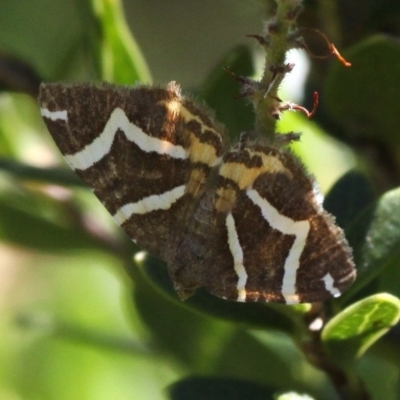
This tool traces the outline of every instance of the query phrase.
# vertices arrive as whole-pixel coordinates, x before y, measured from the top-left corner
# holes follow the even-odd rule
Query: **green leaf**
[[[169,298],[159,290],[154,290],[154,286],[136,269],[133,278],[135,283],[134,294],[134,304],[144,322],[152,333],[157,345],[162,351],[173,355],[181,363],[198,372],[207,373],[212,372],[214,376],[228,376],[260,383],[268,386],[281,388],[288,387],[299,390],[307,386],[312,394],[319,398],[330,390],[324,391],[323,384],[326,380],[325,375],[311,366],[289,336],[282,334],[282,331],[258,330],[250,332],[235,324],[215,319],[209,312],[207,317],[204,312],[195,308],[186,306],[178,300],[174,293]],[[291,371],[290,377],[286,374],[289,367]],[[309,383],[309,376],[313,376],[313,382]],[[251,304],[247,304],[250,313],[252,309]]]
[[[175,292],[165,264],[143,252],[135,256],[135,261],[139,265],[141,273],[159,290],[181,306],[189,307],[193,310],[214,317],[249,326],[267,329],[275,329],[283,331],[292,336],[301,336],[304,328],[302,322],[303,313],[310,308],[310,304],[304,304],[296,306],[291,306],[276,304],[252,303],[243,303],[226,301],[210,294],[202,289],[197,290],[195,294],[184,302],[180,301]]]
[[[101,331],[92,329],[88,329],[79,324],[59,319],[54,318],[55,315],[38,312],[33,312],[29,311],[20,313],[16,315],[15,322],[18,327],[27,331],[36,331],[43,335],[47,334],[51,336],[71,342],[80,343],[89,346],[93,346],[99,349],[123,353],[125,355],[132,354],[133,356],[144,355],[148,355],[152,354],[153,349],[146,343],[127,336],[112,334],[105,331]]]
[[[193,370],[210,369],[210,363],[214,362],[216,355],[225,344],[227,338],[230,334],[232,327],[210,318],[202,314],[192,312],[189,308],[180,306],[175,302],[167,298],[159,291],[155,290],[143,276],[132,270],[134,283],[134,305],[142,320],[153,335],[153,340],[157,345],[157,349],[172,355],[176,361],[188,366]]]
[[[380,291],[385,291],[390,293],[400,298],[400,274],[399,261],[399,257],[395,257],[387,263],[384,270],[379,276],[379,280],[377,284],[378,288],[376,289]]]
[[[341,177],[332,188],[326,197],[324,203],[324,208],[336,217],[337,224],[343,228],[346,228],[357,215],[362,211],[373,204],[375,197],[371,186],[365,175],[353,169]]]
[[[16,178],[21,180],[41,182],[60,185],[62,186],[87,187],[83,182],[72,170],[64,168],[40,168],[28,165],[24,163],[11,159],[0,157],[0,170],[5,172]]]
[[[0,239],[9,242],[22,246],[44,251],[63,251],[80,248],[105,249],[104,243],[99,240],[94,236],[83,230],[79,224],[74,224],[74,218],[66,217],[66,209],[62,210],[60,204],[45,196],[35,196],[33,192],[28,192],[26,196],[8,193],[3,192],[0,197]],[[59,218],[63,213],[65,218]]]
[[[348,307],[329,321],[323,329],[321,337],[327,348],[331,357],[340,365],[346,367],[352,364],[355,359],[359,357],[383,335],[400,320],[400,299],[385,293],[381,293],[366,298]]]
[[[368,352],[357,362],[356,369],[358,374],[365,385],[366,389],[369,393],[371,399],[399,400],[399,371],[400,373],[399,364],[400,357],[399,352],[399,346],[393,341],[390,346],[386,346],[386,342],[384,346],[386,350],[382,351],[378,351],[382,349],[375,349],[370,352]],[[387,356],[389,351],[390,353],[389,357]]]
[[[216,113],[216,118],[226,126],[232,139],[238,138],[242,131],[254,130],[254,115],[252,107],[246,99],[238,98],[240,86],[238,82],[225,71],[224,67],[228,66],[235,74],[243,76],[251,76],[254,72],[252,54],[246,46],[241,46],[234,49],[216,66],[214,70],[207,79],[200,94],[200,95],[206,102]]]
[[[396,112],[394,106],[400,104],[400,93],[398,89],[400,85],[400,44],[397,39],[382,35],[376,35],[358,43],[343,55],[352,62],[352,68],[345,68],[339,63],[333,63],[332,68],[327,78],[324,102],[331,116],[346,129],[346,134],[354,140],[376,139],[380,141],[384,141],[389,145],[397,147],[400,145],[400,136],[397,131],[400,124],[400,113]]]
[[[301,113],[289,112],[284,114],[282,120],[278,121],[277,128],[279,132],[290,132],[292,131],[301,133],[301,140],[291,144],[290,147],[296,154],[309,172],[314,175],[322,192],[326,192],[346,173],[355,166],[354,157],[350,148],[334,139],[316,123],[309,120]]]
[[[229,368],[236,374],[242,369],[241,365],[246,361],[246,371],[247,377],[254,379],[258,377],[259,381],[274,387],[277,386],[286,392],[289,388],[294,391],[301,393],[305,392],[313,396],[317,399],[330,398],[331,389],[329,384],[329,380],[323,371],[310,364],[304,353],[304,347],[295,342],[289,337],[278,331],[264,330],[252,330],[249,332],[245,332],[257,341],[253,343],[249,340],[246,341],[246,347],[240,344],[246,340],[246,335],[239,335],[224,354],[224,361],[221,362],[222,366],[218,372],[223,373],[224,368]],[[250,360],[247,355],[250,351],[253,355]],[[257,348],[256,344],[262,345]]]
[[[372,219],[372,213],[376,204],[373,190],[369,182],[365,176],[357,171],[349,171],[336,183],[328,194],[324,202],[324,208],[335,216],[337,224],[345,230],[345,235],[353,251],[353,256],[357,267],[361,265],[362,251],[367,233]],[[355,284],[336,301],[343,304],[359,289],[367,283],[359,275]],[[363,295],[369,295],[377,292],[376,290],[374,290]]]
[[[381,274],[387,267],[396,268],[400,263],[400,189],[396,189],[386,193],[381,197],[376,205],[366,210],[358,221],[354,225],[349,227],[350,237],[356,236],[356,240],[360,240],[360,232],[362,232],[363,242],[356,254],[358,274],[357,280],[353,286],[353,291],[363,287]],[[386,291],[385,287],[381,286],[382,290]]]
[[[130,32],[124,17],[122,5],[119,0],[92,0],[92,5],[100,26],[101,34],[100,42],[101,75],[102,80],[122,84],[132,84],[138,81],[149,83],[151,78],[147,65],[141,52]]]
[[[24,95],[13,93],[3,94],[1,98],[0,115],[0,155],[3,157],[17,158],[23,156],[28,148],[34,143],[38,144],[37,132],[32,128],[38,119],[38,106],[36,101],[33,101],[31,97]]]
[[[169,396],[170,400],[219,400],[223,399],[236,400],[273,400],[273,391],[261,385],[251,382],[227,378],[190,377],[175,383],[168,388]]]

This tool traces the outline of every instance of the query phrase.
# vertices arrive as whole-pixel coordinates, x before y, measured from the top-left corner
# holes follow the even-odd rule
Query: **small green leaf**
[[[361,356],[364,352],[392,327],[400,320],[400,299],[385,293],[381,293],[366,298],[348,307],[329,321],[323,329],[321,337],[332,358],[339,364],[346,367],[350,365],[356,358]]]
[[[222,319],[249,326],[268,329],[275,329],[283,331],[292,336],[301,335],[304,329],[301,318],[303,314],[311,305],[305,304],[297,307],[275,304],[253,303],[245,303],[226,301],[210,294],[202,289],[197,290],[195,294],[184,302],[180,301],[175,292],[165,264],[141,251],[135,258],[136,263],[140,266],[140,271],[155,287],[180,305],[183,305],[203,314]]]
[[[220,400],[224,399],[235,400],[273,400],[273,391],[259,384],[251,382],[229,378],[190,377],[175,383],[168,388],[169,396],[171,400]]]
[[[122,5],[119,0],[92,0],[92,5],[99,22],[101,33],[100,57],[101,61],[102,79],[103,80],[120,84],[132,84],[138,81],[149,83],[151,78],[147,65],[141,52],[130,32],[124,17]]]
[[[238,98],[240,86],[238,82],[225,71],[224,67],[229,67],[235,74],[243,76],[251,76],[254,72],[252,54],[246,46],[241,46],[234,49],[216,66],[214,70],[207,79],[200,94],[200,95],[206,102],[216,113],[216,118],[226,126],[229,132],[231,138],[238,138],[242,131],[254,130],[254,112],[249,102],[242,98]]]

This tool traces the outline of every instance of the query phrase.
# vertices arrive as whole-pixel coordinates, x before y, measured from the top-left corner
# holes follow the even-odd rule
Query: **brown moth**
[[[214,295],[230,300],[292,303],[321,301],[338,296],[352,284],[356,275],[350,249],[341,229],[335,225],[333,218],[322,209],[322,198],[313,180],[290,150],[257,134],[243,135],[237,146],[230,147],[223,127],[212,119],[207,111],[181,95],[179,87],[172,82],[166,89],[147,86],[123,87],[107,84],[96,85],[88,84],[42,84],[39,99],[42,115],[50,132],[69,165],[88,184],[116,221],[139,246],[166,262],[177,293],[183,299],[193,294],[197,288],[204,287]]]

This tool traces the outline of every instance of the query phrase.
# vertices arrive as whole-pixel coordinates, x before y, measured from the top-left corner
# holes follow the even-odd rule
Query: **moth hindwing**
[[[341,230],[321,205],[321,195],[297,158],[288,150],[257,135],[249,135],[233,148],[229,148],[223,127],[211,119],[207,111],[181,95],[179,87],[172,82],[166,89],[146,86],[128,88],[105,84],[100,85],[82,84],[42,84],[39,99],[42,115],[50,132],[69,165],[88,184],[116,221],[139,246],[166,262],[177,293],[183,300],[200,287],[204,287],[214,295],[230,300],[292,303],[321,301],[341,294],[356,278],[350,250]]]

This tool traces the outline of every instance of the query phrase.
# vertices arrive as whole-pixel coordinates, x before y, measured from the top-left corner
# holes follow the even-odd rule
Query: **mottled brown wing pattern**
[[[228,150],[224,130],[208,116],[207,111],[181,96],[179,88],[173,82],[166,89],[144,86],[125,88],[107,84],[98,86],[86,84],[74,85],[50,84],[42,85],[39,98],[42,114],[49,130],[68,163],[92,189],[114,218],[134,241],[152,254],[167,262],[176,291],[183,300],[193,294],[197,288],[204,287],[214,295],[230,300],[292,303],[320,301],[337,296],[354,281],[355,271],[350,250],[341,230],[322,208],[320,195],[313,180],[291,152],[255,134],[244,136],[235,148]]]
[[[88,84],[76,85],[47,84],[41,86],[39,101],[44,119],[49,130],[68,163],[91,188],[117,222],[135,242],[159,258],[168,261],[169,251],[173,251],[174,243],[181,235],[182,229],[193,205],[194,197],[200,194],[210,171],[220,160],[226,145],[225,137],[214,125],[201,108],[195,108],[182,97],[177,86],[171,83],[166,89],[146,87],[125,88],[107,84],[97,86]]]
[[[211,293],[230,300],[280,302],[289,304],[320,301],[337,296],[355,280],[355,271],[350,250],[341,229],[336,226],[331,216],[323,210],[321,203],[322,197],[300,163],[290,151],[279,149],[263,144],[264,140],[260,138],[242,147],[228,152],[224,157],[214,191],[204,194],[199,204],[204,206],[197,210],[197,218],[189,227],[184,237],[184,243],[179,247],[171,269],[177,291],[187,296],[197,287],[205,286]],[[211,207],[216,211],[212,216],[204,210]],[[187,269],[186,265],[196,265],[194,269]],[[206,205],[212,202],[212,207]]]

